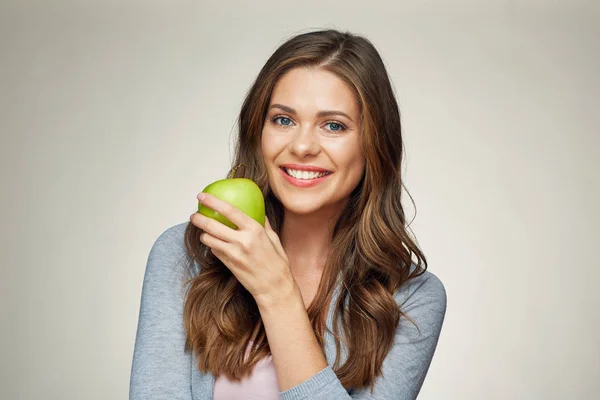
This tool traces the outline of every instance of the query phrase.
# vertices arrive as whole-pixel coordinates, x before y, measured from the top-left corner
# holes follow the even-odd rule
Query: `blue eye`
[[[273,120],[273,122],[279,125],[286,126],[290,126],[292,121],[291,120],[290,118],[284,117],[275,117]],[[278,121],[280,122],[277,122]]]
[[[329,130],[334,131],[342,131],[346,129],[343,125],[335,122],[330,122],[325,125],[328,125],[330,127]]]

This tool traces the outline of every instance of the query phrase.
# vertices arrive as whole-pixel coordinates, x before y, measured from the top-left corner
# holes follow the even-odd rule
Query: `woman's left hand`
[[[203,205],[223,215],[239,228],[235,230],[218,221],[207,217],[197,212],[191,215],[190,219],[193,224],[204,231],[200,236],[200,241],[210,248],[213,254],[225,264],[238,280],[253,296],[258,305],[262,302],[269,303],[283,299],[290,294],[295,284],[289,265],[289,261],[278,236],[266,219],[264,228],[256,221],[232,205],[212,195],[205,193],[200,193],[197,198]]]

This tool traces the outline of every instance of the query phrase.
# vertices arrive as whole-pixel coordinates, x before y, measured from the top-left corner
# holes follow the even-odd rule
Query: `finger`
[[[200,241],[206,245],[210,250],[233,274],[240,282],[244,282],[244,276],[250,276],[251,279],[254,274],[252,272],[248,273],[245,269],[239,267],[239,259],[240,261],[239,251],[236,256],[236,248],[231,244],[223,241],[205,232],[200,235]]]
[[[194,225],[213,236],[223,241],[227,242],[231,242],[234,240],[235,230],[232,229],[219,221],[215,220],[197,212],[192,214],[190,218],[191,221]]]
[[[217,253],[221,255],[225,253],[228,244],[216,237],[204,231],[200,236],[200,241],[204,244],[211,249],[211,251],[217,255]]]
[[[233,205],[210,194],[206,193],[199,193],[198,199],[202,205],[211,209],[223,215],[239,228],[244,229],[250,227],[255,221]]]
[[[203,232],[200,236],[200,241],[205,244],[216,257],[237,277],[237,275],[239,272],[238,268],[235,268],[235,263],[233,263],[231,255],[234,250],[231,244],[223,241],[209,234],[210,233]]]

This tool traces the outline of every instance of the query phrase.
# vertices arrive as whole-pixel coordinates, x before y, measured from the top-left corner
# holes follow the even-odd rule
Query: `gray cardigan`
[[[213,398],[214,378],[213,374],[203,374],[197,369],[197,357],[184,349],[186,339],[182,319],[183,304],[185,291],[183,280],[198,273],[199,267],[186,253],[183,240],[188,221],[169,228],[158,237],[151,250],[147,262],[143,283],[131,373],[129,394],[130,400],[209,400]],[[446,294],[443,283],[433,274],[427,270],[424,274],[408,282],[395,295],[397,302],[419,327],[420,332],[406,319],[402,318],[397,331],[394,344],[384,361],[382,367],[383,375],[376,379],[373,395],[368,388],[344,389],[331,367],[335,359],[335,344],[330,332],[325,332],[325,353],[329,366],[296,386],[280,393],[281,400],[319,399],[324,400],[374,399],[383,400],[407,400],[416,398],[424,381],[436,347],[446,311]],[[333,310],[330,306],[327,325],[332,330]],[[333,305],[338,292],[339,285],[334,293]],[[342,347],[342,362],[346,355]]]

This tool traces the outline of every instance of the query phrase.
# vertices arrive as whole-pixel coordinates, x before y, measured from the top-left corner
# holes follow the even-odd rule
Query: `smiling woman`
[[[294,68],[282,76],[277,82],[273,90],[261,138],[261,146],[270,188],[276,198],[285,205],[286,214],[321,216],[326,220],[334,220],[341,212],[352,191],[356,188],[364,173],[365,159],[361,145],[360,109],[353,91],[340,77],[326,69],[312,66]],[[321,176],[308,175],[310,170],[329,172]],[[295,164],[286,168],[287,163]]]
[[[384,65],[375,47],[364,37],[332,29],[296,35],[278,48],[262,68],[244,101],[239,117],[238,141],[232,166],[244,164],[244,177],[255,181],[264,195],[267,220],[264,227],[226,202],[208,194],[201,199],[203,205],[222,214],[237,226],[237,230],[197,213],[191,216],[190,223],[171,227],[158,238],[149,257],[143,289],[130,386],[130,399],[247,399],[414,399],[419,392],[435,351],[446,311],[446,294],[443,284],[427,268],[427,259],[408,233],[401,200],[403,143],[398,106]]]

